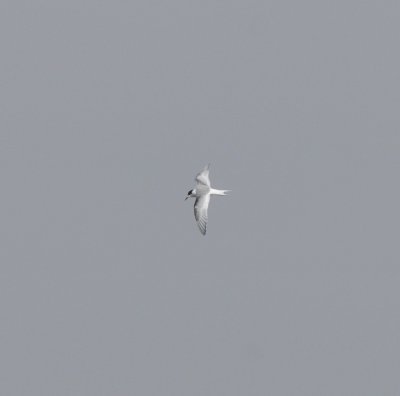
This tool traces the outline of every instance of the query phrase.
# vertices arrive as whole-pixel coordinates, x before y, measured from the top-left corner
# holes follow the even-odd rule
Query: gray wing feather
[[[200,184],[206,185],[206,186],[210,187],[209,170],[210,164],[207,164],[204,169],[196,176],[195,181]]]
[[[207,224],[208,218],[208,207],[210,199],[210,195],[206,194],[201,196],[197,198],[196,199],[194,206],[194,212],[196,221],[201,232],[204,236],[206,233]]]

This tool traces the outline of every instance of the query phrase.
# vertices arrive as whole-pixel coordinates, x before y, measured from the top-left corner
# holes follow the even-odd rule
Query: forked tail
[[[213,195],[218,195],[223,196],[228,195],[226,194],[232,190],[225,190],[211,189],[210,192]]]

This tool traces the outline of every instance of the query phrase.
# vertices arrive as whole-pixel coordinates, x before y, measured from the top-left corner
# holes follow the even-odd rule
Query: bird
[[[225,196],[230,190],[220,190],[212,188],[210,183],[209,172],[210,164],[207,164],[201,172],[196,175],[195,179],[196,185],[194,189],[190,190],[187,194],[185,201],[189,198],[195,198],[194,209],[194,213],[197,224],[202,235],[205,235],[207,230],[208,214],[208,208],[211,196],[212,195]]]

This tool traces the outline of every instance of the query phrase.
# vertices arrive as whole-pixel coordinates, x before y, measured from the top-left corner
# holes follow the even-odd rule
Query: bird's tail
[[[218,195],[223,196],[228,195],[226,194],[232,190],[225,190],[211,189],[211,191],[210,191],[212,195]]]

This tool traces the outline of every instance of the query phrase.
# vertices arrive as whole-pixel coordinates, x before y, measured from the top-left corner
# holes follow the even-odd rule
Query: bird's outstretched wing
[[[197,222],[197,224],[202,234],[205,235],[206,233],[207,224],[208,218],[208,208],[210,200],[210,194],[204,194],[206,195],[202,195],[196,199],[194,206],[194,210],[195,218]]]
[[[198,184],[202,184],[208,187],[210,187],[209,170],[210,164],[207,164],[204,169],[196,176],[195,180]]]

